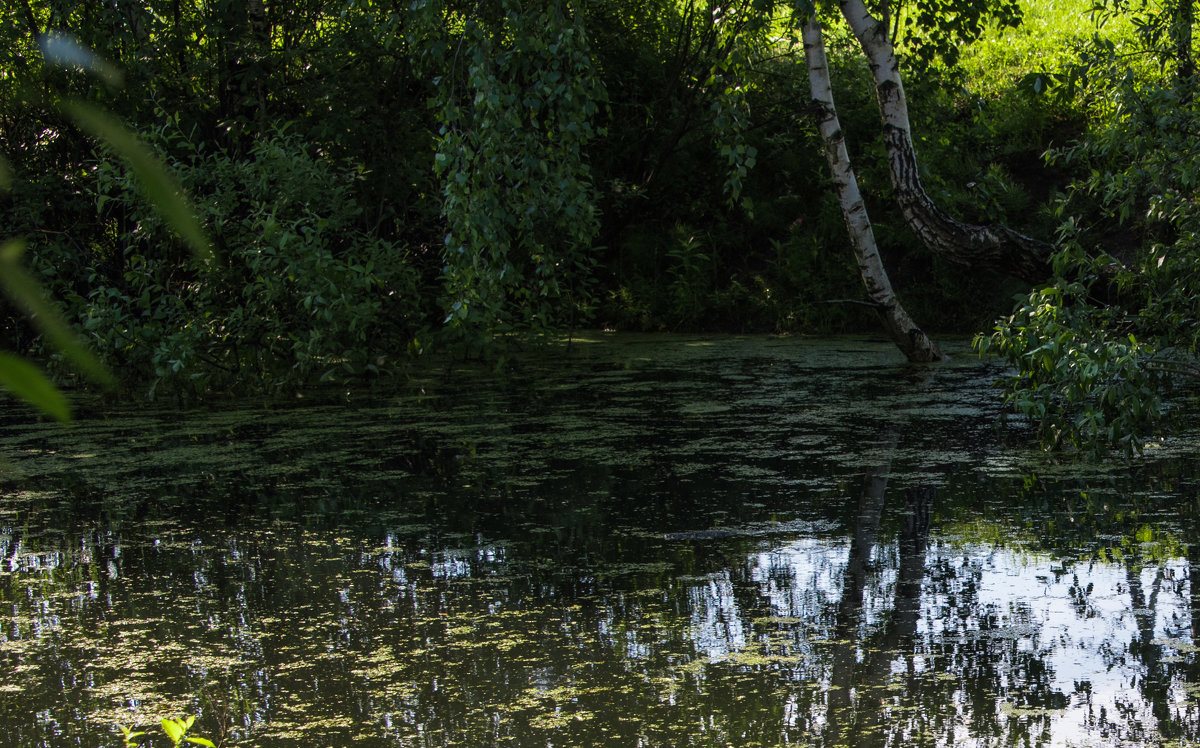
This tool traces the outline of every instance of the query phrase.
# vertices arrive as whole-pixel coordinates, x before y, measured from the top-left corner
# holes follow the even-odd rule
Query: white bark
[[[908,226],[930,250],[956,264],[1000,271],[1033,283],[1044,281],[1050,273],[1048,258],[1052,246],[1006,227],[997,225],[985,226],[967,224],[950,218],[929,197],[920,181],[906,99],[897,60],[886,26],[869,13],[863,0],[839,0],[841,10],[867,57],[875,84],[890,172],[900,208]]]
[[[926,362],[940,360],[943,356],[938,348],[912,320],[903,309],[895,295],[881,260],[871,225],[848,154],[834,104],[831,82],[820,23],[813,13],[805,23],[802,31],[813,103],[818,113],[818,129],[824,146],[841,207],[849,232],[854,253],[869,299],[878,311],[888,334],[910,361]]]

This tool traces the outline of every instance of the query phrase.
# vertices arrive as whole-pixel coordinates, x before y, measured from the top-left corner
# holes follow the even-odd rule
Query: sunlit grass
[[[1008,87],[1031,72],[1060,72],[1077,60],[1077,50],[1082,43],[1099,34],[1120,43],[1132,39],[1133,27],[1127,18],[1111,19],[1099,29],[1092,13],[1093,0],[1023,0],[1021,4],[1023,12],[1022,22],[1018,28],[993,28],[962,53],[961,64],[978,93],[986,94]]]

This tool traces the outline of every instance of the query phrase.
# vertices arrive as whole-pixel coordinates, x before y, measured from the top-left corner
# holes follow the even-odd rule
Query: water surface
[[[931,368],[904,365],[890,345],[872,340],[597,336],[526,357],[500,375],[468,366],[438,367],[401,394],[309,393],[293,401],[186,412],[83,403],[79,422],[67,429],[15,413],[0,428],[0,732],[11,745],[115,746],[114,723],[148,724],[166,714],[197,714],[200,734],[238,746],[804,746],[1195,745],[1200,736],[1197,612],[1200,601],[1196,485],[1187,438],[1159,445],[1137,464],[1056,465],[1029,448],[1029,429],[1003,420],[991,383],[1000,369],[957,348],[954,360]]]

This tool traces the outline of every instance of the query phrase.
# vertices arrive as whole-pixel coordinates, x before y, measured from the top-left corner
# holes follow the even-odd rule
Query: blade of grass
[[[40,410],[61,422],[68,422],[71,417],[69,404],[64,396],[46,376],[35,366],[16,355],[0,352],[0,384],[14,394]]]
[[[8,296],[16,302],[31,319],[52,346],[65,355],[77,369],[92,381],[105,386],[115,385],[114,377],[86,346],[58,311],[38,282],[22,266],[20,260],[25,248],[23,240],[15,239],[0,245],[0,285]]]

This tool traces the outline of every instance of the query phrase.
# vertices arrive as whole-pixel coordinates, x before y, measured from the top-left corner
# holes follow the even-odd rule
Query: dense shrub
[[[360,227],[360,206],[353,198],[357,169],[310,154],[299,140],[282,127],[254,144],[247,158],[236,159],[193,138],[173,122],[149,134],[194,200],[202,221],[217,244],[217,258],[204,262],[186,252],[140,196],[127,173],[109,158],[95,162],[83,187],[94,199],[104,232],[93,238],[84,287],[67,284],[62,246],[35,254],[35,263],[69,303],[72,313],[116,372],[128,372],[136,381],[150,374],[149,393],[294,387],[320,379],[372,372],[397,363],[420,328],[418,278],[404,246],[381,239]]]
[[[852,301],[863,297],[819,141],[809,117],[807,69],[783,26],[765,22],[759,2],[731,3],[715,14],[705,3],[668,0],[480,4],[430,0],[393,6],[315,0],[299,15],[284,4],[177,3],[166,16],[147,7],[30,4],[36,23],[79,29],[80,40],[127,73],[122,90],[38,64],[26,14],[0,10],[0,34],[17,77],[0,79],[0,133],[19,185],[0,211],[13,234],[26,237],[43,278],[123,376],[151,392],[278,388],[392,363],[415,340],[478,355],[511,332],[550,332],[592,322],[622,329],[822,332],[877,329],[873,313]],[[1027,221],[1050,190],[1035,166],[1059,123],[1033,100],[971,93],[971,82],[927,54],[909,89],[925,184],[943,206],[964,220]],[[982,323],[1011,288],[935,261],[907,231],[893,204],[869,72],[851,37],[831,27],[830,53],[841,116],[893,285],[923,325],[934,330]],[[147,137],[190,192],[219,249],[217,262],[204,264],[187,254],[137,196],[128,177],[54,113],[54,97],[86,98],[109,109]],[[4,329],[18,349],[38,347],[28,328],[11,313]]]
[[[1062,221],[1054,280],[1022,300],[1013,314],[1002,319],[991,336],[978,340],[981,348],[999,350],[1013,362],[1017,371],[1006,383],[1009,401],[1041,424],[1048,443],[1096,450],[1112,446],[1134,451],[1162,427],[1171,386],[1191,385],[1200,377],[1195,358],[1200,349],[1200,289],[1195,271],[1200,262],[1200,214],[1194,196],[1200,181],[1200,151],[1193,136],[1200,126],[1200,112],[1190,94],[1166,80],[1165,85],[1130,75],[1112,89],[1108,115],[1085,140],[1050,154],[1053,161],[1081,174],[1068,188],[1057,205]]]

